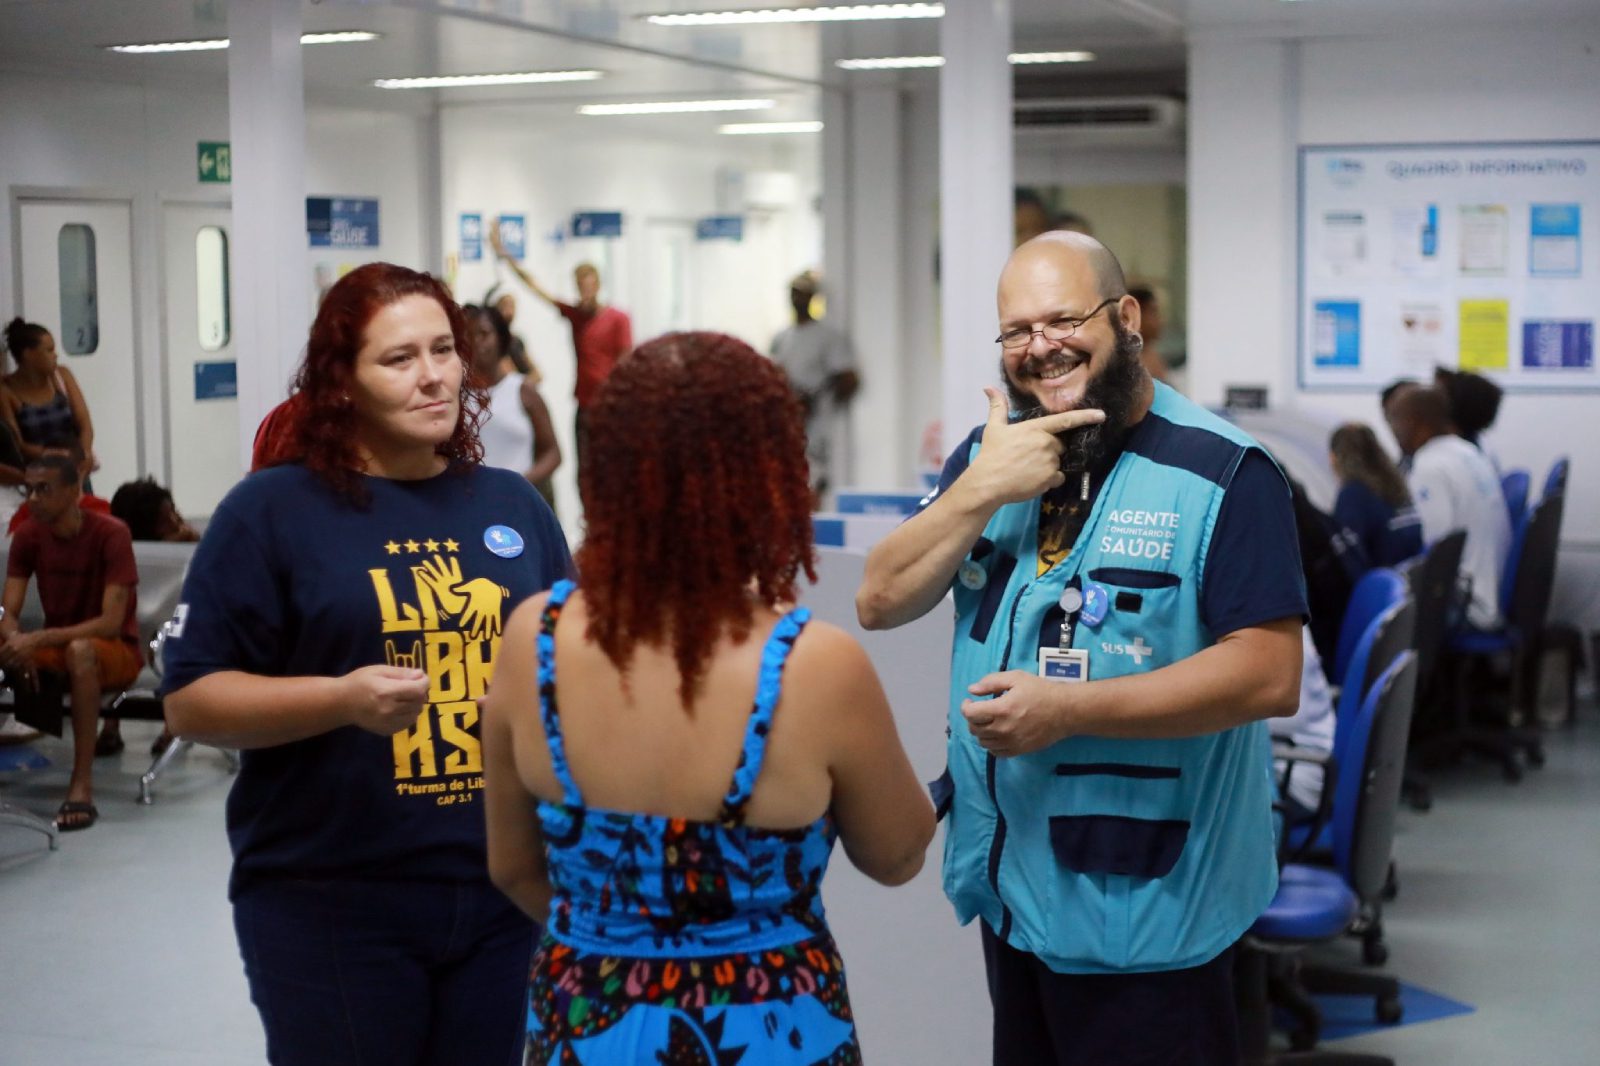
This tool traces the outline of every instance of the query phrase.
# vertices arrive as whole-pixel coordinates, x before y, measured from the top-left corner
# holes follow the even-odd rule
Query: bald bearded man
[[[856,603],[863,626],[885,629],[917,618],[953,592],[956,614],[945,778],[934,788],[948,812],[943,882],[961,923],[980,918],[992,1001],[995,1064],[1175,1062],[1232,1066],[1239,1057],[1231,974],[1233,946],[1269,903],[1276,888],[1268,718],[1294,713],[1298,700],[1305,601],[1288,483],[1251,438],[1151,379],[1141,363],[1140,313],[1114,254],[1088,235],[1056,231],[1022,244],[1006,263],[998,289],[1000,372],[1010,400],[989,389],[989,418],[956,449],[924,507],[871,552]]]

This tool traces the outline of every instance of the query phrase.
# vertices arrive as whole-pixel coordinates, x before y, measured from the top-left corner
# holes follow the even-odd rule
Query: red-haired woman
[[[533,967],[528,1063],[854,1063],[860,1055],[840,960],[818,894],[836,836],[857,868],[885,884],[900,884],[917,874],[934,828],[933,811],[900,744],[879,680],[853,638],[792,606],[800,570],[815,580],[802,412],[780,369],[741,342],[715,333],[685,333],[651,340],[619,363],[588,417],[590,438],[580,480],[588,533],[577,559],[582,588],[565,581],[517,609],[507,626],[507,654],[485,706],[485,767],[491,877],[546,930]]]
[[[246,750],[226,811],[234,864],[230,887],[236,930],[251,992],[266,1027],[268,1058],[276,1066],[335,1063],[510,1064],[522,1049],[526,974],[534,927],[487,880],[477,704],[499,654],[504,618],[518,602],[548,587],[570,569],[566,544],[547,506],[520,475],[481,467],[476,431],[484,400],[466,376],[470,350],[463,314],[435,278],[389,264],[370,264],[345,275],[327,294],[311,330],[285,452],[301,458],[247,476],[218,507],[196,552],[165,652],[167,721],[179,735]]]

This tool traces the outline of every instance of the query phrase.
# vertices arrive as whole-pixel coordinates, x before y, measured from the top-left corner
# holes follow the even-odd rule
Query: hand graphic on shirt
[[[498,636],[502,628],[502,609],[504,600],[509,596],[509,591],[488,578],[479,577],[461,586],[456,591],[465,595],[468,601],[465,609],[461,614],[462,629],[469,639],[480,640]]]
[[[462,630],[469,639],[488,639],[499,635],[502,629],[503,603],[509,595],[508,590],[491,579],[482,577],[467,581],[463,580],[459,560],[453,557],[448,559],[435,555],[432,559],[412,570],[426,583],[445,614],[459,617]]]
[[[431,560],[413,568],[413,573],[425,581],[443,612],[448,615],[459,615],[467,605],[467,597],[458,590],[463,584],[463,578],[458,557],[452,557],[447,560],[436,554]]]

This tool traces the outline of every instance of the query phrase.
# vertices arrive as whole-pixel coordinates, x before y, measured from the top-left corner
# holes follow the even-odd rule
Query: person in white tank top
[[[563,459],[548,410],[538,390],[536,377],[504,370],[503,357],[509,346],[510,330],[504,318],[493,308],[469,306],[467,310],[474,346],[473,367],[488,390],[490,400],[486,418],[479,431],[486,466],[515,470],[526,478],[554,509],[554,497],[551,478]]]

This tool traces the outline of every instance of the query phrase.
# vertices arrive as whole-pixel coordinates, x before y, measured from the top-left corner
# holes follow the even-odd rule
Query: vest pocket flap
[[[1092,580],[1130,588],[1151,589],[1174,587],[1181,583],[1180,575],[1170,572],[1118,567],[1094,569],[1088,575]]]
[[[981,643],[986,641],[996,614],[1003,599],[1017,562],[1015,556],[1002,552],[995,552],[994,561],[989,568],[980,603],[974,616],[970,632],[970,638]]]
[[[1190,822],[1174,820],[1151,820],[1109,815],[1053,816],[1049,819],[1051,844],[1058,862],[1077,873],[1121,875],[1144,878],[1164,877],[1173,869],[1185,846]]]

